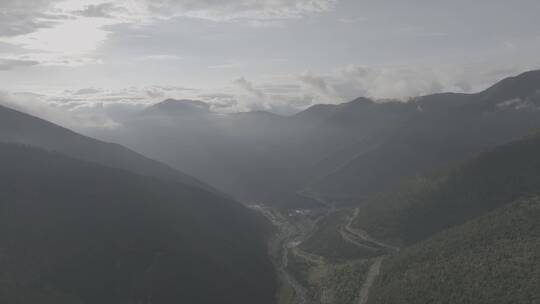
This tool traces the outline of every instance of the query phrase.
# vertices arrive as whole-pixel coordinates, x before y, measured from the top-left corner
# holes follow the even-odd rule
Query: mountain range
[[[114,131],[95,136],[120,143],[200,179],[244,202],[261,201],[265,203],[288,208],[314,206],[323,202],[334,205],[350,204],[359,198],[368,197],[393,185],[402,179],[434,166],[455,161],[487,148],[508,142],[540,127],[540,71],[533,71],[504,80],[481,92],[473,94],[444,93],[414,98],[406,102],[388,100],[383,103],[363,97],[340,105],[315,105],[295,115],[287,117],[265,112],[222,114],[212,112],[209,106],[199,101],[183,100],[167,100],[150,107]]]
[[[338,262],[371,261],[373,271],[365,270],[355,277],[368,282],[366,273],[372,273],[372,281],[367,286],[369,291],[363,301],[370,304],[401,303],[534,303],[540,299],[540,293],[537,287],[540,270],[540,185],[540,134],[534,133],[513,142],[488,149],[459,161],[434,167],[403,180],[383,191],[368,198],[360,199],[353,205],[354,213],[348,207],[331,212],[320,221],[318,227],[300,247],[307,254],[314,254],[332,263]],[[338,281],[338,289],[350,285],[345,281]],[[348,303],[358,303],[354,296]]]
[[[18,304],[41,303],[152,303],[157,304],[180,303],[204,304],[217,303],[285,303],[280,290],[290,284],[288,293],[305,300],[312,291],[323,304],[335,304],[327,299],[347,299],[345,303],[535,303],[540,301],[538,286],[540,258],[540,71],[533,71],[503,80],[482,92],[471,94],[442,93],[414,98],[406,102],[394,100],[379,101],[362,97],[346,103],[334,105],[316,105],[289,117],[262,111],[226,114],[214,112],[204,101],[170,99],[151,106],[133,116],[118,127],[94,134],[97,140],[10,108],[0,108],[0,302]]]

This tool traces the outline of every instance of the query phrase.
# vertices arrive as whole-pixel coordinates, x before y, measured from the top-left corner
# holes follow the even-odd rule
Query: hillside
[[[317,200],[323,199],[328,204],[351,204],[395,185],[400,181],[432,167],[459,160],[488,148],[512,141],[540,127],[540,94],[540,71],[534,71],[503,80],[482,92],[471,94],[442,93],[414,98],[407,102],[392,100],[381,102],[362,97],[342,104],[315,105],[292,116],[282,116],[262,111],[224,114],[214,112],[209,104],[199,101],[170,99],[149,107],[118,128],[96,136],[122,144],[200,179],[243,202],[262,202],[276,206],[295,208],[310,208],[319,205]],[[312,199],[302,198],[297,194],[307,194]]]
[[[395,304],[406,303],[476,303],[480,304],[507,303],[538,303],[540,299],[540,230],[540,198],[533,198],[521,200],[457,227],[441,233],[426,241],[404,250],[399,254],[389,258],[384,262],[381,274],[371,289],[368,304],[391,303]]]
[[[401,245],[408,245],[422,240],[437,232],[456,225],[495,209],[521,197],[540,192],[540,136],[536,135],[519,141],[492,149],[472,158],[458,166],[441,169],[435,172],[420,175],[403,183],[395,188],[361,204],[359,214],[354,224],[358,228],[364,229],[377,238]]]
[[[107,166],[126,170],[143,175],[176,181],[214,191],[211,187],[194,178],[156,161],[150,159],[117,144],[108,143],[84,136],[44,120],[0,105],[0,142],[17,143],[33,146],[52,151],[57,151],[75,158],[93,162]]]
[[[317,201],[296,195],[310,181],[325,175],[354,158],[358,154],[379,144],[382,138],[416,111],[416,106],[397,102],[378,104],[364,97],[341,105],[319,105],[291,117],[287,117],[260,111],[242,113],[222,114],[212,112],[200,102],[180,100],[167,100],[150,107],[117,129],[96,136],[117,142],[203,180],[242,201],[250,202],[259,201],[274,205],[307,208],[319,205]]]
[[[78,303],[126,303],[191,303],[195,304],[224,303],[273,303],[275,289],[273,270],[267,256],[265,240],[269,229],[263,219],[232,201],[201,189],[175,182],[140,176],[129,172],[75,159],[55,153],[12,144],[0,144],[0,268],[0,302],[18,304],[43,303],[67,304]]]
[[[525,135],[532,130],[540,128],[540,94],[540,71],[532,71],[503,81],[482,92],[474,94],[438,94],[416,98],[408,103],[416,105],[418,111],[405,122],[384,138],[380,144],[372,149],[358,154],[356,158],[311,185],[311,188],[323,197],[351,202],[358,198],[368,197],[398,183],[401,179],[409,177],[435,166],[456,161],[487,148],[503,144]]]
[[[350,232],[365,241],[371,240],[402,247],[399,251],[375,252],[383,262],[380,274],[369,288],[369,304],[401,303],[536,303],[540,298],[537,286],[540,272],[540,192],[540,134],[535,134],[517,141],[491,149],[454,165],[441,167],[407,180],[397,186],[370,199],[360,202],[355,213],[347,218],[354,220],[352,230],[348,230],[343,220],[339,221],[339,215],[349,211],[345,209],[332,213],[321,221],[318,228],[300,247],[308,254],[316,253],[329,258],[337,256],[352,261],[356,258],[366,258],[361,252],[352,251],[341,244],[349,238],[341,232]],[[358,281],[365,277],[365,273],[359,273]]]

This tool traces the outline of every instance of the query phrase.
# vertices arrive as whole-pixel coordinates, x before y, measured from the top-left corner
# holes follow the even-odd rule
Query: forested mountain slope
[[[273,303],[275,282],[273,270],[266,253],[267,224],[264,219],[236,203],[210,192],[180,183],[136,175],[129,172],[71,158],[56,153],[13,144],[0,144],[0,277],[0,302],[14,304],[55,303],[115,304],[152,303],[156,304],[183,303],[201,304],[220,303]]]
[[[375,146],[417,109],[414,105],[397,102],[379,104],[364,97],[341,105],[319,105],[291,117],[286,117],[261,111],[227,114],[214,113],[201,102],[182,100],[167,100],[150,107],[117,129],[96,136],[118,142],[168,164],[203,180],[243,201],[263,201],[270,204],[313,206],[319,203],[296,194],[310,181],[326,175],[337,167],[347,163],[360,153]]]
[[[359,214],[354,223],[356,227],[366,230],[377,238],[389,241],[399,245],[408,245],[425,239],[435,233],[456,225],[495,209],[524,196],[540,193],[540,135],[532,135],[525,139],[492,149],[468,160],[457,166],[442,168],[433,172],[419,175],[402,183],[398,186],[361,204]]]
[[[371,288],[368,304],[399,303],[415,304],[436,303],[446,304],[469,303],[485,304],[502,303],[538,303],[540,299],[540,228],[540,199],[536,197],[520,200],[459,226],[437,234],[432,238],[404,250],[400,253],[385,260],[381,274]]]
[[[456,161],[487,148],[502,144],[523,136],[532,130],[540,128],[540,71],[532,71],[518,76],[506,79],[486,90],[476,94],[437,94],[418,98],[409,102],[416,105],[418,111],[405,123],[391,133],[375,148],[360,154],[352,161],[311,185],[311,188],[324,197],[333,198],[350,201],[369,196],[397,183],[402,179],[441,164]]]
[[[532,71],[500,82],[485,91],[473,94],[442,93],[415,98],[405,102],[393,100],[383,102],[362,98],[338,105],[315,105],[295,115],[282,116],[262,111],[226,114],[214,112],[208,103],[190,100],[167,100],[150,107],[128,120],[121,127],[96,136],[118,142],[207,182],[242,201],[255,202],[284,206],[308,208],[317,205],[317,199],[323,198],[327,203],[350,204],[395,185],[401,180],[438,165],[460,160],[484,149],[512,141],[540,127],[540,71]]]
[[[400,250],[391,250],[375,253],[383,259],[382,267],[373,286],[369,287],[369,304],[399,303],[449,303],[535,303],[540,300],[540,291],[537,287],[540,274],[540,170],[540,134],[534,134],[520,140],[488,150],[457,164],[441,167],[409,179],[394,187],[370,199],[359,202],[356,212],[352,213],[351,208],[332,213],[320,222],[319,228],[300,246],[309,253],[317,253],[327,258],[338,256],[342,258],[366,258],[361,254],[341,245],[348,237],[342,233],[349,231],[346,222],[332,220],[341,213],[355,214],[345,218],[353,219],[353,232],[360,240],[400,246]]]

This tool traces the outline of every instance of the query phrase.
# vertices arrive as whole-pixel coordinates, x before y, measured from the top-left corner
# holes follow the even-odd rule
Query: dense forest
[[[60,154],[12,144],[0,144],[0,269],[0,302],[13,304],[46,303],[56,304],[91,303],[131,304],[136,303],[273,303],[275,285],[272,266],[267,256],[265,242],[269,228],[263,219],[235,202],[199,188],[175,182],[140,176],[126,171],[110,168],[64,156]]]
[[[482,304],[505,303],[540,303],[540,200],[537,196],[526,199],[522,199],[464,224],[438,234],[426,241],[405,249],[398,255],[388,258],[383,265],[382,272],[372,288],[368,304],[387,304],[414,303],[418,304],[437,303],[471,303]]]
[[[419,303],[537,303],[540,299],[540,291],[537,287],[540,274],[540,170],[540,134],[532,134],[520,140],[488,150],[459,163],[440,167],[406,180],[399,185],[370,199],[360,202],[352,224],[357,231],[365,231],[378,241],[389,242],[402,248],[398,251],[375,252],[375,255],[384,256],[382,267],[369,291],[369,304]],[[300,247],[308,253],[314,252],[330,259],[338,257],[349,261],[369,257],[345,243],[344,227],[352,215],[349,207],[331,213],[321,221],[316,231]],[[304,267],[304,274],[317,269]],[[346,286],[346,282],[340,282],[340,286]]]
[[[513,201],[523,196],[540,192],[540,136],[532,135],[525,139],[489,150],[456,166],[447,166],[426,174],[421,174],[378,196],[361,204],[359,215],[355,222],[356,227],[366,230],[378,238],[393,242],[400,245],[408,245],[422,240],[437,232],[454,226]]]

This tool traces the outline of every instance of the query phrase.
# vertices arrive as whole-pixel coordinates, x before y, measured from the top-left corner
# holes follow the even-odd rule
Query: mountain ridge
[[[273,270],[267,255],[265,242],[269,229],[264,218],[228,199],[202,189],[172,181],[138,175],[126,170],[113,168],[37,148],[10,143],[0,143],[0,211],[0,245],[0,264],[4,271],[0,272],[0,303],[138,303],[150,300],[155,303],[183,302],[209,304],[224,300],[233,303],[272,303],[274,280]]]
[[[139,174],[174,180],[207,190],[216,191],[211,187],[202,182],[171,167],[132,151],[116,143],[105,142],[79,134],[75,132],[34,116],[0,105],[0,142],[11,142],[25,144],[63,153],[70,156],[114,167],[125,169]]]

